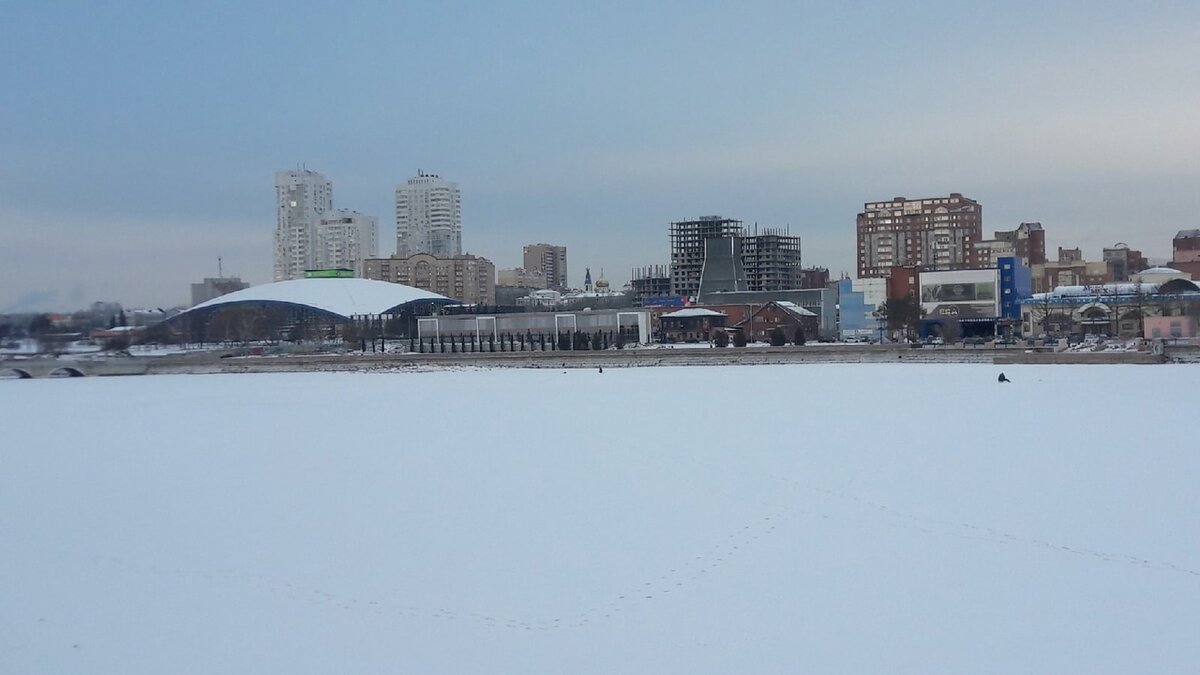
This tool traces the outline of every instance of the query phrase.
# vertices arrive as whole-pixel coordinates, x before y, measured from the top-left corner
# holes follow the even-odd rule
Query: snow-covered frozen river
[[[1200,662],[1200,465],[1194,413],[1200,366],[1004,367],[1012,384],[997,384],[995,366],[898,364],[428,372],[424,373],[171,376],[0,381],[0,673],[756,673],[1189,672]]]

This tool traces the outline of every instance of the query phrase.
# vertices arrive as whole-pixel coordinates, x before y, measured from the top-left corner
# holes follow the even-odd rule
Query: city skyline
[[[962,192],[987,209],[983,234],[1043,222],[1047,249],[1081,246],[1089,260],[1120,240],[1154,258],[1169,258],[1171,236],[1200,224],[1200,131],[1192,120],[1200,94],[1180,82],[1194,81],[1200,72],[1197,11],[1187,2],[1076,7],[1021,2],[963,7],[939,2],[899,10],[871,3],[851,7],[764,4],[758,12],[709,6],[570,10],[561,6],[482,8],[464,19],[452,7],[383,8],[345,15],[311,8],[281,23],[271,6],[198,10],[183,7],[8,6],[0,9],[0,21],[20,27],[0,49],[6,50],[0,76],[9,91],[20,92],[0,111],[0,311],[75,309],[96,300],[165,307],[186,301],[189,284],[214,275],[221,256],[228,274],[264,284],[273,277],[271,172],[304,161],[336,184],[337,205],[391,222],[393,188],[419,165],[463,187],[463,251],[490,258],[498,268],[520,266],[522,245],[541,240],[565,245],[571,252],[572,285],[580,285],[584,268],[606,268],[616,288],[630,268],[668,262],[670,222],[715,214],[772,227],[789,227],[804,240],[805,264],[855,271],[854,216],[866,201]],[[286,76],[301,53],[312,82],[334,82],[338,94],[366,104],[329,107],[325,84],[310,103],[285,104],[306,87]],[[399,84],[415,76],[395,69],[418,53],[430,54],[417,99]],[[706,53],[688,45],[717,38],[739,48]]]

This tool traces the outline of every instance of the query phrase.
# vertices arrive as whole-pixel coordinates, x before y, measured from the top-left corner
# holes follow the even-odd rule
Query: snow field
[[[19,381],[0,383],[0,407],[10,421],[0,453],[0,598],[0,672],[453,672],[457,673],[1118,672],[1187,672],[1200,658],[1194,635],[1200,623],[1200,500],[1189,401],[1197,367],[1004,367],[1013,384],[999,385],[993,366],[889,364],[437,372],[433,373],[170,376]]]

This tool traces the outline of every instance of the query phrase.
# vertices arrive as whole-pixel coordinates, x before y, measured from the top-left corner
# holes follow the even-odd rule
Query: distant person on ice
[[[998,378],[998,382],[1003,383],[1007,383],[1012,382],[1006,376],[1003,372],[1001,372]]]

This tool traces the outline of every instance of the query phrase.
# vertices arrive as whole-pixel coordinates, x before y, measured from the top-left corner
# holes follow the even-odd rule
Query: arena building
[[[415,334],[417,318],[437,313],[439,307],[458,302],[442,295],[400,284],[334,275],[314,274],[308,278],[283,281],[246,288],[205,301],[153,327],[146,338],[153,341],[193,343],[266,340],[302,342],[335,339],[344,336],[348,327],[371,327],[395,337],[406,337]]]

